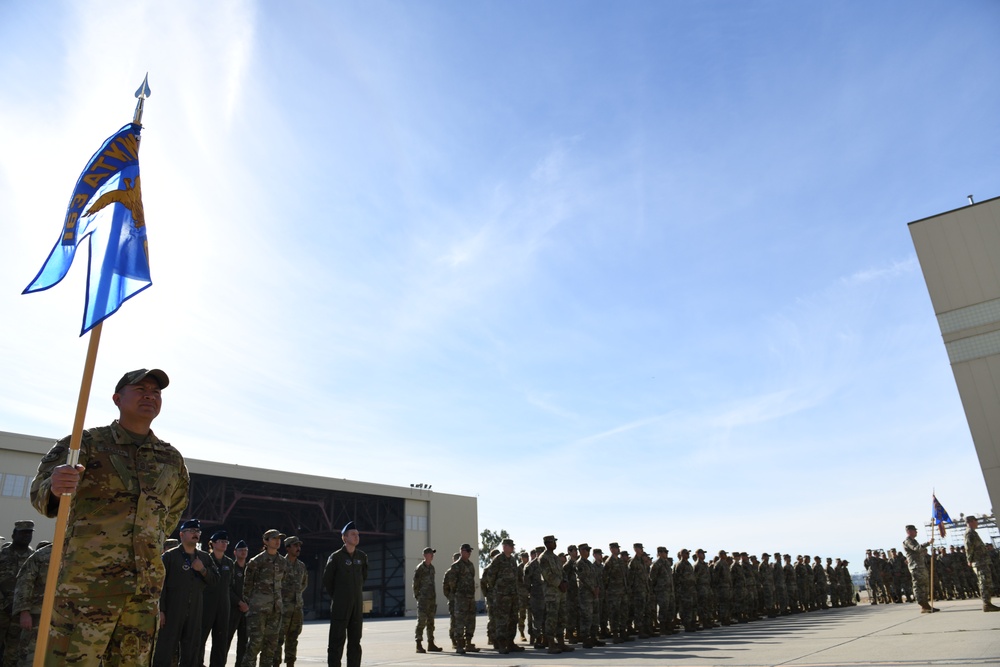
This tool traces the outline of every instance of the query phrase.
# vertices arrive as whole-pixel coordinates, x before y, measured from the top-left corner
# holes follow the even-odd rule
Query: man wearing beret
[[[231,593],[235,564],[225,553],[228,548],[229,538],[227,531],[221,530],[213,533],[210,538],[210,557],[219,573],[219,579],[213,584],[207,585],[203,592],[203,608],[200,651],[202,655],[198,665],[204,665],[204,646],[210,634],[212,638],[212,648],[210,656],[209,667],[224,667],[227,658],[229,621],[231,604]]]
[[[283,580],[287,569],[287,563],[278,552],[281,542],[286,536],[275,529],[269,529],[262,536],[264,550],[248,562],[244,577],[244,598],[249,608],[247,614],[247,647],[241,667],[257,667],[259,653],[260,665],[266,667],[272,664],[277,648],[283,602],[282,595]]]
[[[166,574],[160,598],[160,629],[154,650],[153,667],[170,667],[176,655],[179,667],[194,667],[200,664],[201,652],[201,632],[203,605],[203,592],[206,586],[218,582],[219,574],[210,555],[198,549],[201,532],[200,522],[195,518],[180,524],[180,545],[165,552],[162,556]]]
[[[0,551],[0,649],[1,665],[12,665],[16,663],[20,643],[21,629],[19,621],[12,608],[16,581],[18,572],[34,551],[29,545],[33,535],[34,523],[30,520],[20,520],[15,522],[11,543],[4,545]]]
[[[303,542],[298,536],[288,536],[284,541],[286,553],[285,559],[288,566],[282,585],[283,596],[281,625],[279,632],[278,646],[271,667],[276,667],[282,662],[282,650],[284,647],[285,662],[288,667],[293,667],[297,657],[298,638],[303,628],[304,592],[308,585],[308,570],[300,558]]]
[[[430,547],[426,547],[423,551],[423,559],[414,571],[412,588],[417,604],[418,617],[415,636],[417,653],[424,653],[428,650],[434,652],[443,650],[434,643],[434,621],[437,607],[436,596],[435,570],[432,563],[436,551]],[[422,646],[423,633],[426,626],[428,645],[426,651]]]
[[[161,392],[170,381],[161,369],[141,369],[125,373],[116,385],[112,399],[120,415],[111,425],[83,431],[77,465],[68,465],[70,437],[60,441],[43,457],[31,487],[31,503],[43,516],[56,517],[61,495],[72,495],[64,543],[53,547],[62,551],[62,563],[53,606],[46,665],[95,665],[103,658],[104,667],[150,663],[158,617],[157,608],[165,573],[159,550],[167,535],[175,528],[188,502],[189,476],[182,456],[175,448],[157,438],[150,427],[162,408]]]
[[[361,642],[363,613],[363,586],[367,575],[368,563],[366,554],[357,548],[360,540],[358,529],[353,521],[349,521],[342,529],[343,547],[331,554],[324,570],[323,584],[331,599],[331,618],[328,645],[328,664],[332,667],[340,667],[344,652],[345,640],[347,645],[347,667],[360,667],[362,654]]]

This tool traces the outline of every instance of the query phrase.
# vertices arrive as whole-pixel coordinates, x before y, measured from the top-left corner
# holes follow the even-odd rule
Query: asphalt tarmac
[[[447,617],[439,617],[436,622],[436,640],[445,650],[440,653],[416,654],[414,639],[415,618],[366,619],[364,624],[362,665],[415,665],[421,667],[511,666],[518,665],[599,665],[693,667],[772,667],[789,665],[799,667],[862,666],[882,667],[1000,665],[1000,613],[984,613],[979,601],[935,602],[941,612],[921,615],[916,604],[868,605],[804,613],[694,633],[684,633],[585,650],[578,647],[573,653],[554,655],[528,647],[525,651],[502,656],[486,645],[486,616],[478,616],[475,642],[483,652],[458,656],[450,646]],[[328,622],[307,623],[299,641],[298,666],[326,664]]]

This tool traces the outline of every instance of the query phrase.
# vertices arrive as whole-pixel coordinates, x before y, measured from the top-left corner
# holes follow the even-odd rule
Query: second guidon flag
[[[145,224],[141,196],[138,155],[140,124],[130,123],[107,139],[89,161],[80,176],[71,196],[60,237],[38,274],[25,290],[24,294],[45,290],[59,283],[66,275],[80,246],[88,239],[88,273],[86,298],[81,335],[117,311],[123,302],[151,285]]]
[[[938,500],[935,494],[932,494],[932,519],[938,526],[941,537],[944,538],[946,533],[946,528],[945,523],[951,523],[952,520],[945,509]]]

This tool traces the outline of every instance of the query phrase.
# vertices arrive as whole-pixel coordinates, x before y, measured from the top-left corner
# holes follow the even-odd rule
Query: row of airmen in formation
[[[721,551],[709,560],[704,550],[680,550],[676,564],[665,547],[658,547],[655,559],[637,542],[633,554],[611,542],[608,555],[586,544],[572,545],[559,554],[555,536],[543,537],[544,545],[515,556],[513,540],[505,539],[484,570],[480,584],[488,608],[488,642],[500,653],[525,650],[516,644],[517,633],[536,648],[555,654],[574,650],[571,644],[581,644],[585,648],[605,646],[604,638],[617,643],[683,631],[689,632],[800,612],[855,605],[857,599],[846,560],[785,554],[752,554]],[[458,653],[480,651],[471,641],[475,630],[475,567],[471,560],[472,547],[464,543],[444,577],[443,590],[449,602],[451,642]],[[426,628],[430,650],[441,650],[433,640],[434,579],[433,550],[428,548],[414,574],[413,588],[418,604],[416,652],[426,652],[421,643]]]
[[[904,553],[891,547],[888,551],[877,549],[867,549],[864,565],[866,570],[866,584],[871,604],[903,603],[904,599],[908,602],[914,599],[912,580]],[[970,563],[964,546],[952,546],[948,548],[938,547],[933,549],[933,573],[934,600],[953,600],[976,599],[981,597],[977,576]],[[993,595],[1000,596],[1000,552],[987,545],[991,563]],[[928,560],[927,569],[931,568]]]

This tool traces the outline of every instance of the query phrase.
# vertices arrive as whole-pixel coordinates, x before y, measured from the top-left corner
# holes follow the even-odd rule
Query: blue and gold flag
[[[935,494],[932,493],[932,519],[938,526],[942,538],[944,538],[946,533],[946,528],[945,523],[952,523],[952,520],[945,509],[938,500]]]
[[[141,196],[138,156],[140,125],[131,122],[106,140],[89,161],[78,179],[69,203],[60,237],[39,273],[25,290],[24,294],[45,290],[57,284],[65,277],[81,244],[89,238],[87,293],[81,335],[117,311],[123,302],[151,285],[145,224]]]

